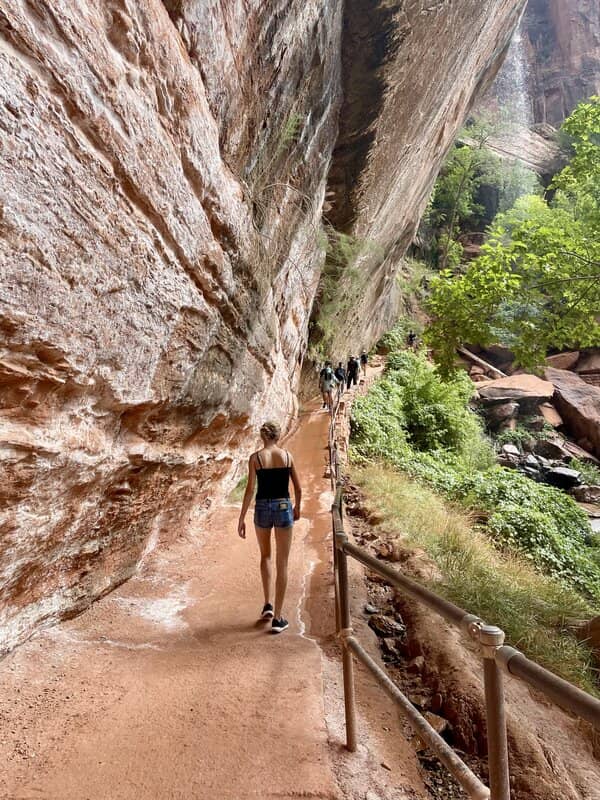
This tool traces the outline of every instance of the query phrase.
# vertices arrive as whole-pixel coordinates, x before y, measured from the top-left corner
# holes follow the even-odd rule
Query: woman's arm
[[[248,464],[248,479],[242,503],[238,525],[238,535],[242,538],[246,538],[246,532],[245,517],[253,497],[256,481],[256,472],[254,458],[254,453],[250,458]]]
[[[292,460],[291,465],[291,477],[294,489],[294,497],[295,501],[294,508],[294,520],[300,519],[302,490],[299,477],[296,468],[295,464]]]

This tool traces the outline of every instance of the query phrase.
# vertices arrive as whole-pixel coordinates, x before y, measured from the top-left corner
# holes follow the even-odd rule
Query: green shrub
[[[572,459],[569,465],[572,468],[580,472],[585,483],[589,485],[600,485],[600,469],[596,466],[594,464],[576,459]]]
[[[500,550],[517,552],[540,570],[600,602],[600,550],[595,541],[586,515],[570,496],[552,487],[537,483],[520,473],[494,465],[492,448],[482,431],[480,420],[467,406],[473,386],[465,374],[444,380],[423,355],[402,351],[390,353],[385,375],[365,396],[356,400],[353,408],[351,456],[357,464],[383,460],[396,469],[428,484],[465,508],[484,513],[487,520],[486,531],[493,544]]]
[[[519,551],[544,573],[555,577],[600,601],[600,572],[590,558],[583,540],[575,536],[566,535],[559,529],[551,507],[545,511],[535,507],[525,507],[521,505],[501,504],[488,521],[488,532],[497,545]]]
[[[529,441],[533,444],[535,440],[547,438],[549,434],[554,433],[554,428],[546,423],[541,430],[537,431],[529,428],[525,425],[517,425],[515,429],[511,430],[504,430],[494,437],[495,444],[499,447],[505,444],[513,444],[521,448],[525,442]]]
[[[591,551],[591,531],[587,517],[571,497],[552,487],[537,483],[518,472],[499,467],[485,471],[463,476],[455,482],[448,494],[467,508],[474,508],[490,512],[486,530],[498,547],[519,551],[541,570],[556,577],[600,601],[600,574]]]
[[[482,436],[479,420],[468,408],[468,402],[473,392],[472,384],[466,374],[462,373],[447,381],[442,380],[437,370],[423,355],[407,351],[390,353],[387,370],[387,386],[390,393],[397,397],[402,409],[403,425],[408,442],[417,450],[426,451],[445,449],[455,452],[462,452],[471,442],[473,438]]]
[[[418,320],[407,318],[401,318],[392,329],[384,334],[376,344],[375,349],[390,353],[407,350],[407,339],[408,335],[411,330],[418,335],[421,335],[423,328],[422,323]]]

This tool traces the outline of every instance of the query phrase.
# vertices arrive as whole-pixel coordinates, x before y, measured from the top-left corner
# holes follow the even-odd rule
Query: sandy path
[[[396,800],[418,796],[414,789],[420,782],[389,705],[369,679],[359,673],[362,738],[358,754],[345,752],[339,650],[334,635],[331,566],[330,484],[326,472],[328,415],[314,406],[302,414],[297,430],[286,444],[293,453],[305,488],[303,519],[295,525],[286,609],[291,629],[276,637],[257,618],[262,603],[255,536],[243,541],[236,534],[238,506],[226,506],[213,512],[199,538],[185,537],[150,554],[137,576],[77,618],[39,634],[0,663],[0,799],[7,800],[214,800],[287,797],[358,798],[368,797]]]
[[[258,550],[253,534],[244,543],[236,534],[237,508],[230,506],[213,513],[202,545],[188,538],[151,555],[139,575],[76,619],[38,635],[2,662],[0,680],[0,760],[7,768],[0,794],[1,798],[42,798],[46,800],[101,800],[219,798],[340,797],[329,756],[327,731],[324,720],[321,651],[314,641],[305,637],[301,613],[314,553],[306,540],[310,524],[306,517],[296,525],[286,612],[292,625],[284,635],[271,636],[267,626],[256,621],[262,602],[257,564]],[[306,514],[321,513],[327,530],[330,497],[324,473],[327,414],[307,414],[290,443],[306,485]],[[310,467],[317,447],[317,469]]]

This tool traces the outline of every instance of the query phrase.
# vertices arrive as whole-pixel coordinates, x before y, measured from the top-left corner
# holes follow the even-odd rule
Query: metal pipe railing
[[[355,752],[357,748],[355,697],[352,654],[347,646],[343,646],[342,650],[346,729],[347,749],[351,752]],[[337,562],[340,594],[339,599],[339,615],[341,627],[338,632],[343,639],[351,632],[352,628],[348,583],[347,556],[343,549],[337,547],[338,534],[334,534],[334,545],[338,551]]]
[[[465,619],[472,623],[474,617],[461,608],[441,597],[415,581],[408,578],[389,566],[383,564],[377,559],[362,549],[348,542],[343,545],[345,552],[370,569],[386,579],[392,585],[403,590],[410,596],[432,609],[449,622],[462,628]]]
[[[480,619],[399,572],[348,541],[343,522],[343,489],[340,480],[335,430],[339,402],[334,409],[329,431],[330,468],[335,497],[332,507],[334,580],[336,609],[336,626],[343,645],[343,660],[347,746],[349,750],[356,750],[357,736],[352,653],[364,664],[382,687],[403,712],[413,727],[470,796],[479,800],[510,800],[510,783],[503,675],[503,671],[537,689],[558,705],[587,721],[600,731],[600,701],[533,662],[518,650],[504,644],[504,632],[495,626],[486,624]],[[458,627],[478,645],[483,661],[483,677],[487,725],[490,790],[486,788],[427,722],[352,635],[349,595],[347,555],[353,558],[420,603],[424,604],[451,624]]]
[[[417,710],[408,699],[386,674],[366,652],[354,637],[348,636],[345,644],[369,670],[386,693],[396,704],[425,744],[434,752],[470,797],[480,800],[488,800],[490,793],[488,789]]]
[[[600,732],[600,700],[581,690],[567,681],[557,676],[529,659],[521,652],[507,645],[496,650],[495,659],[499,666],[510,675],[528,684],[541,692],[558,705],[592,724]]]

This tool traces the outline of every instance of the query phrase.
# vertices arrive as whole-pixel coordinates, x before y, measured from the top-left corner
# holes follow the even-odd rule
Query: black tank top
[[[289,498],[289,480],[291,472],[290,459],[289,453],[286,454],[288,464],[284,467],[278,467],[264,468],[261,463],[258,452],[256,456],[260,468],[256,470],[257,482],[258,485],[257,490],[256,499],[270,499]]]

